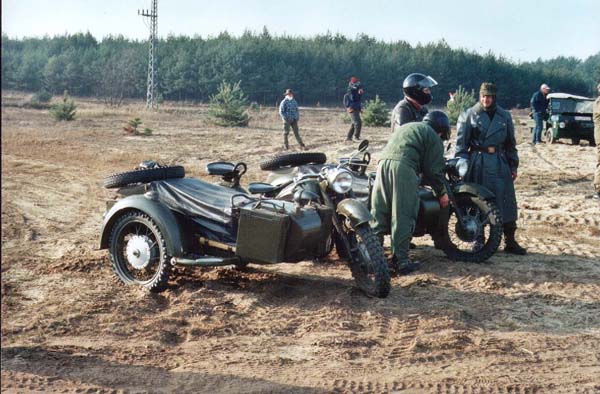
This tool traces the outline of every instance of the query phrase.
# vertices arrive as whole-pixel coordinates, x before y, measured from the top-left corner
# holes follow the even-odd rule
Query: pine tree
[[[469,94],[460,84],[455,94],[451,95],[450,99],[447,103],[447,111],[451,124],[456,124],[460,114],[475,104],[476,102],[474,90],[472,90]]]
[[[386,103],[379,98],[377,94],[375,100],[371,100],[367,101],[365,107],[363,111],[363,123],[367,126],[374,126],[378,127],[390,125],[389,112]]]
[[[50,113],[53,118],[58,121],[71,121],[75,119],[76,111],[77,106],[73,100],[69,98],[68,92],[65,89],[62,102],[51,106]]]
[[[224,81],[219,85],[218,93],[210,97],[209,118],[212,123],[219,126],[232,127],[244,127],[248,125],[249,121],[249,116],[247,112],[248,104],[248,99],[240,88],[241,80],[233,85]]]

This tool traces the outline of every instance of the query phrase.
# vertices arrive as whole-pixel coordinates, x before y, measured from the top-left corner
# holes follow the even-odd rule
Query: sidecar
[[[233,187],[213,184],[198,179],[168,176],[168,167],[152,167],[110,176],[127,181],[117,182],[120,199],[108,201],[100,238],[100,248],[109,250],[113,269],[120,280],[127,284],[135,284],[154,292],[165,290],[173,265],[199,266],[244,265],[250,263],[269,264],[307,260],[324,254],[328,246],[327,239],[332,230],[332,209],[317,204],[301,205],[296,202],[279,201],[264,197],[274,188],[270,185],[259,183],[248,185],[248,192],[237,185]],[[231,169],[227,164],[219,168],[223,175],[228,175]],[[229,177],[229,181],[236,182],[236,177]]]

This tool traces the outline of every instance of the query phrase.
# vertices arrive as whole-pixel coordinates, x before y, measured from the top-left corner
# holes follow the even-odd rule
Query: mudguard
[[[473,183],[460,183],[462,184],[455,185],[452,190],[454,194],[464,193],[479,197],[485,200],[490,200],[495,198],[495,194],[485,187],[481,185]]]
[[[174,257],[179,257],[183,256],[183,250],[181,232],[174,214],[164,205],[158,201],[144,195],[134,195],[122,199],[115,203],[105,215],[103,226],[101,232],[100,249],[107,249],[109,245],[109,238],[114,222],[124,213],[131,210],[138,210],[150,216],[157,224],[165,240],[169,256]]]
[[[336,212],[346,217],[351,223],[353,227],[355,227],[368,222],[374,219],[370,212],[364,204],[357,200],[352,198],[348,198],[343,200],[337,205]]]

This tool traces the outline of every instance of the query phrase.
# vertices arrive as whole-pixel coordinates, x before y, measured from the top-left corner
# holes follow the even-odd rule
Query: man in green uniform
[[[594,137],[596,145],[596,167],[593,184],[594,184],[595,192],[593,196],[594,200],[600,200],[600,82],[597,86],[599,97],[595,101],[593,109],[594,129]]]
[[[424,183],[431,185],[443,208],[448,206],[448,197],[443,183],[444,151],[442,140],[450,139],[450,127],[448,118],[442,111],[432,111],[425,116],[422,122],[407,123],[394,132],[380,156],[371,200],[372,212],[374,219],[372,226],[381,239],[385,234],[391,234],[393,256],[391,269],[397,273],[408,273],[418,268],[418,264],[411,262],[408,256],[409,245],[416,223],[419,205],[418,191],[419,181],[419,174],[423,174]]]

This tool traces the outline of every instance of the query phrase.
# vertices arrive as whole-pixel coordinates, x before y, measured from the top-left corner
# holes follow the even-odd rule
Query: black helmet
[[[427,123],[430,127],[434,129],[436,133],[441,133],[441,140],[449,140],[451,133],[449,118],[444,112],[435,110],[428,113],[426,115],[423,119],[423,122]]]
[[[430,103],[432,99],[432,95],[423,91],[424,88],[431,88],[437,85],[437,83],[432,77],[419,73],[412,73],[405,78],[403,82],[403,91],[405,95],[413,99],[423,106]]]

